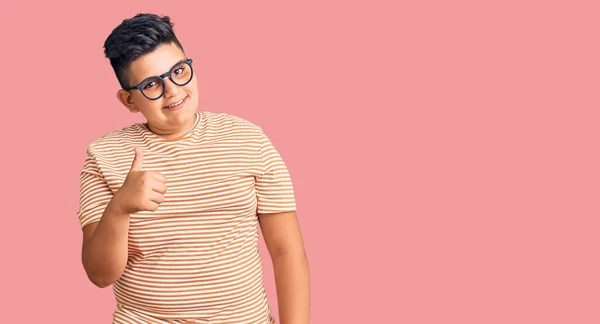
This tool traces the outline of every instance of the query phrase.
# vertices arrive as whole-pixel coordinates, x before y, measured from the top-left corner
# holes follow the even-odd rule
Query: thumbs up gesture
[[[143,161],[143,154],[140,148],[135,147],[135,156],[128,174],[122,186],[117,192],[114,198],[119,209],[124,213],[130,214],[142,211],[156,211],[158,207],[164,200],[164,195],[167,189],[166,184],[167,178],[159,172],[153,171],[142,171]]]

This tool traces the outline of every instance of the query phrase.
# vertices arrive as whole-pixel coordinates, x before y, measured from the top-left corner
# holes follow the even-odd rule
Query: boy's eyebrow
[[[187,58],[183,58],[185,59],[182,59],[174,64],[172,67],[174,67],[174,66],[184,62],[188,59]]]
[[[182,59],[174,64],[170,67],[169,71],[165,71],[168,72],[172,69],[179,64],[180,64],[186,61],[187,59],[188,58],[183,58],[185,59]],[[161,74],[155,74],[157,75],[152,75],[154,76],[158,76]],[[153,76],[148,76],[151,77]]]
[[[174,67],[177,65],[182,63],[184,62],[189,58],[184,58],[172,65],[168,72]],[[160,75],[161,74],[157,74],[149,76],[145,78],[144,79],[144,80],[149,78],[151,77],[155,77]]]

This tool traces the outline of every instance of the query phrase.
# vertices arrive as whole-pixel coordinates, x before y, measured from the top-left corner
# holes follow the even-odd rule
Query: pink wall
[[[175,30],[197,69],[200,94],[199,110],[232,113],[262,126],[288,165],[296,190],[298,210],[312,273],[312,323],[600,323],[599,205],[599,32],[598,6],[596,1],[473,1],[362,1],[304,1],[291,4],[280,1],[199,2],[145,1],[134,4],[126,1],[36,2],[2,3],[0,19],[2,34],[1,66],[2,184],[2,319],[2,323],[110,323],[115,305],[112,288],[98,289],[88,280],[80,260],[82,236],[77,217],[79,176],[88,143],[107,132],[146,120],[127,111],[115,98],[118,84],[102,48],[105,38],[122,20],[142,11],[169,15],[175,23]],[[278,314],[272,267],[262,243],[267,290],[274,313]]]

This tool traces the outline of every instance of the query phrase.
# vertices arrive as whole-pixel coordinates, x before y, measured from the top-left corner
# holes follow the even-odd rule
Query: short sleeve
[[[257,210],[258,214],[287,212],[296,210],[295,198],[292,180],[286,165],[282,158],[265,133],[261,130],[260,133],[260,156],[261,174],[255,177],[255,188],[257,196],[258,205]]]
[[[101,173],[96,160],[89,147],[87,151],[87,156],[80,174],[80,185],[79,208],[77,212],[82,230],[88,224],[100,221],[106,207],[114,195]]]

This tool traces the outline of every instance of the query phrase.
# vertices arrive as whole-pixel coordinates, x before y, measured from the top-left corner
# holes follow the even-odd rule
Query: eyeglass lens
[[[141,89],[144,95],[150,99],[154,99],[158,98],[162,95],[163,91],[164,84],[162,80],[157,77],[155,77],[147,80],[141,85]],[[180,86],[187,84],[192,78],[192,70],[191,66],[184,62],[174,67],[171,71],[171,78],[174,83]]]

